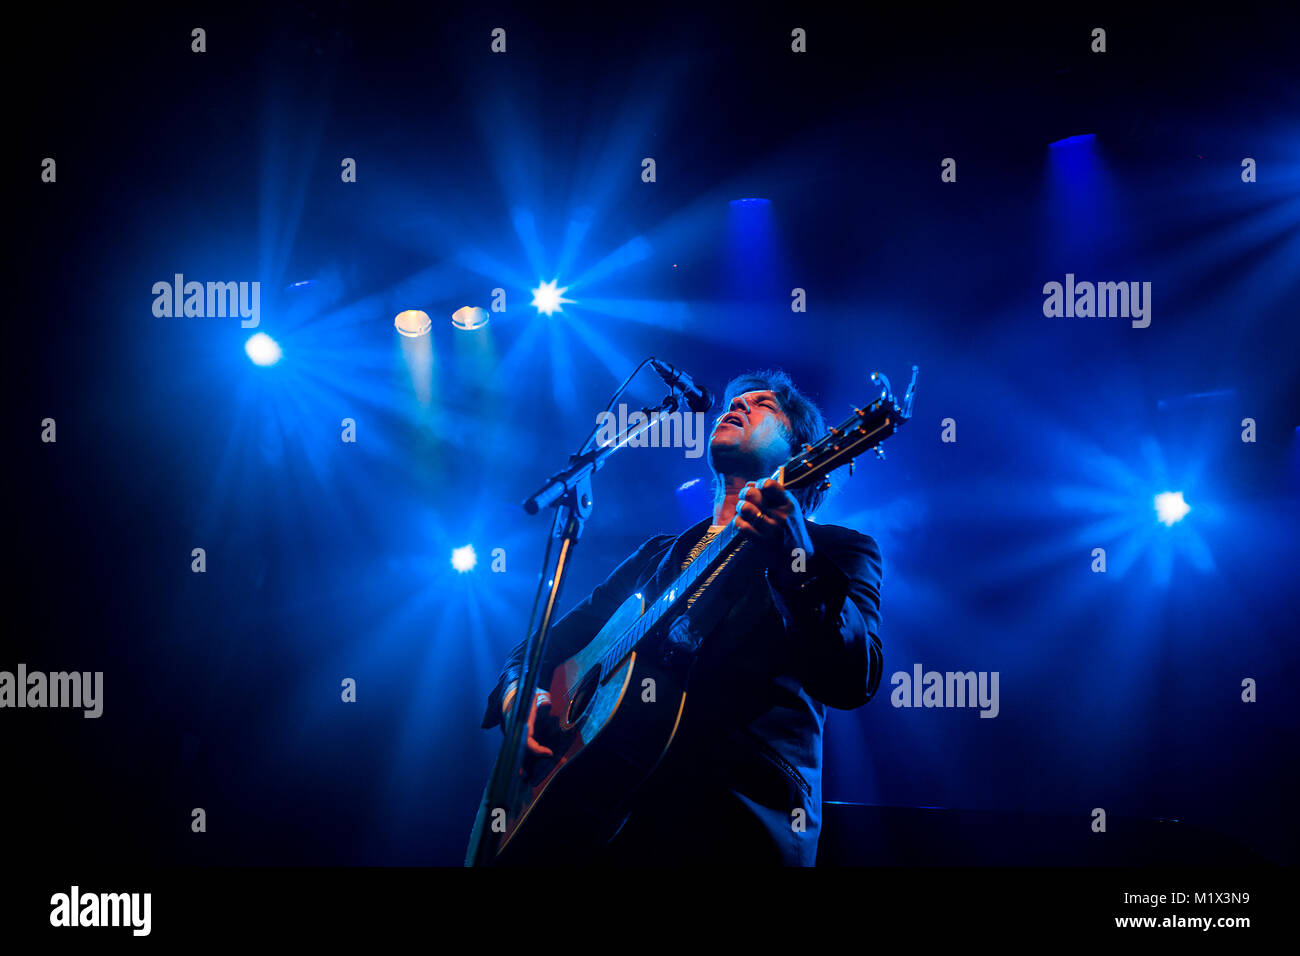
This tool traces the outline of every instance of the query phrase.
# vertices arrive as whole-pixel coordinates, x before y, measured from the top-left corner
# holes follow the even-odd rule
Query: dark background
[[[1177,819],[1227,837],[1274,861],[1296,863],[1295,577],[1300,406],[1295,368],[1300,262],[1300,108],[1295,14],[1278,10],[1118,12],[1093,5],[968,14],[686,8],[417,10],[368,4],[299,4],[245,11],[220,5],[162,12],[40,13],[12,38],[29,63],[9,87],[14,237],[7,410],[10,623],[0,669],[104,671],[104,713],[4,710],[8,831],[19,843],[72,860],[210,864],[458,864],[499,735],[477,730],[485,697],[526,622],[547,523],[517,504],[578,445],[615,386],[649,353],[684,366],[717,389],[743,369],[781,365],[837,419],[869,396],[868,374],[921,368],[916,418],[817,515],[873,534],[883,548],[885,680],[873,703],[827,718],[824,797],[829,801],[1055,815]],[[565,595],[575,602],[646,536],[680,530],[709,510],[704,463],[667,450],[629,450],[597,476],[597,504]],[[155,318],[151,285],[178,272],[192,279],[261,281],[261,327],[286,349],[278,366],[251,365],[238,319]],[[1002,713],[891,708],[889,674],[927,669],[999,671]],[[1042,285],[1077,279],[1153,281],[1153,323],[1043,317]],[[391,323],[404,307],[429,311],[433,360],[423,401]],[[448,315],[505,287],[510,306],[478,334],[453,330]],[[549,318],[529,307],[530,287],[556,277],[577,303]],[[1181,489],[1194,510],[1172,528],[1155,523],[1153,494]],[[458,575],[448,554],[470,542],[480,566]],[[656,402],[663,391],[648,374],[631,391],[635,402]],[[791,27],[808,29],[809,54],[789,53]],[[487,52],[494,26],[508,29],[508,54]],[[1088,52],[1092,27],[1108,30],[1108,52]],[[358,183],[339,182],[343,156],[358,160]],[[208,53],[190,53],[191,27],[206,28]],[[792,287],[808,290],[808,312],[789,312]],[[942,158],[958,159],[957,183],[939,182]],[[754,220],[731,199],[770,199]],[[342,678],[358,680],[357,703],[339,702]],[[658,182],[640,182],[643,156],[657,158]],[[207,810],[208,833],[190,832],[191,808]],[[58,183],[39,181],[43,157],[57,159]],[[1258,183],[1240,182],[1244,156],[1258,160]],[[1094,547],[1107,548],[1108,573],[1090,572]],[[38,440],[44,417],[57,420],[57,444]],[[506,548],[507,573],[487,569],[494,547]],[[207,573],[190,573],[193,547],[206,548]],[[338,440],[345,417],[357,420],[357,444]],[[1258,703],[1240,702],[1245,677],[1258,681]],[[1256,419],[1258,442],[1240,441],[1242,418]],[[959,440],[942,444],[939,421],[952,417]]]

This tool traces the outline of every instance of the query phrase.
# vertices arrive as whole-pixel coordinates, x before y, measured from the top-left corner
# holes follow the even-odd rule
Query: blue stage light
[[[1180,520],[1191,510],[1184,500],[1182,492],[1165,492],[1155,496],[1154,504],[1158,520],[1167,526],[1171,526]]]
[[[452,565],[458,572],[463,573],[470,571],[476,566],[477,560],[476,553],[472,545],[467,545],[456,548],[452,551],[451,561]]]
[[[251,360],[259,366],[269,366],[275,364],[282,356],[281,348],[271,337],[264,333],[258,332],[248,339],[245,345],[245,350]]]
[[[1049,146],[1053,148],[1082,144],[1095,140],[1095,134],[1078,134],[1050,143]]]

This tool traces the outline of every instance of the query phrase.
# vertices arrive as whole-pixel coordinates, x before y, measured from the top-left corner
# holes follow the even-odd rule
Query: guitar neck
[[[613,670],[665,616],[693,593],[697,585],[730,549],[738,536],[735,524],[728,523],[709,543],[674,581],[610,647],[600,659],[601,680]]]

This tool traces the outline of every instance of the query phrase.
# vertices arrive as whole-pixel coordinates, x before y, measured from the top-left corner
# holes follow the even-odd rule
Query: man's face
[[[771,390],[755,390],[734,397],[727,411],[716,420],[709,444],[710,462],[714,470],[722,473],[765,477],[773,472],[791,456],[792,450],[785,436],[790,427],[789,419]]]

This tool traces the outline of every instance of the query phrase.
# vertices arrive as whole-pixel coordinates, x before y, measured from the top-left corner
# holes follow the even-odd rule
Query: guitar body
[[[532,773],[517,814],[507,815],[494,862],[502,865],[543,865],[570,862],[602,844],[615,833],[625,814],[625,802],[660,762],[674,738],[685,704],[685,687],[680,677],[643,650],[633,650],[600,681],[600,657],[646,610],[641,594],[629,598],[583,650],[555,667],[549,691],[559,732],[538,741],[554,751],[555,757],[530,758]],[[653,679],[653,700],[647,700],[644,682]],[[485,825],[482,807],[476,829]]]

